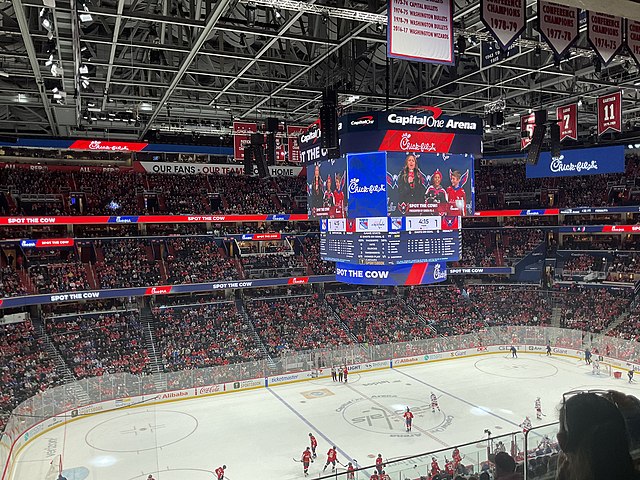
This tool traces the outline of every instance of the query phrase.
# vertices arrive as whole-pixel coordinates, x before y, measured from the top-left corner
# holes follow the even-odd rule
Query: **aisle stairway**
[[[166,378],[163,374],[164,369],[161,359],[161,354],[157,352],[154,332],[155,328],[154,327],[155,321],[153,316],[149,307],[143,307],[140,311],[140,317],[141,323],[144,329],[144,334],[145,346],[149,355],[153,381],[158,391],[167,391],[167,385]]]
[[[606,335],[611,331],[613,330],[622,323],[626,321],[629,317],[631,312],[628,310],[626,310],[617,317],[603,332],[600,332],[605,335]]]
[[[77,378],[73,374],[64,360],[54,345],[48,334],[47,334],[41,319],[37,318],[32,318],[32,322],[35,331],[39,339],[43,342],[46,351],[49,357],[54,363],[56,371],[64,380],[64,382],[70,390],[69,392],[78,400],[77,405],[87,404],[91,403],[87,393],[81,387],[81,382],[77,382]]]
[[[255,330],[253,323],[249,317],[244,307],[243,301],[240,299],[236,299],[235,302],[236,308],[238,313],[249,328],[251,332],[252,337],[262,354],[268,365],[271,370],[275,371],[277,368],[276,362],[273,359],[269,354],[265,346],[260,337]]]
[[[343,322],[341,318],[337,312],[326,299],[322,299],[327,310],[331,312],[334,318],[344,331],[346,331],[352,341],[356,344],[358,344],[358,341],[356,337],[350,330],[347,325]]]
[[[415,316],[425,328],[429,329],[435,336],[437,333],[436,329],[428,323],[425,317],[419,313],[417,311],[414,307],[407,302],[405,298],[400,295],[399,294],[398,298],[405,308],[415,315]]]

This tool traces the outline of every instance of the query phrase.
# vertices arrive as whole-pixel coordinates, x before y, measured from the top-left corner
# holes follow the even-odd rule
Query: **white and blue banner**
[[[389,286],[429,284],[442,282],[447,279],[446,263],[442,262],[419,263],[413,264],[405,264],[392,266],[376,265],[356,265],[338,262],[336,265],[336,281],[352,284],[365,285],[384,285]]]
[[[624,146],[620,146],[598,147],[563,151],[559,158],[553,159],[549,151],[541,153],[539,161],[536,165],[526,165],[526,178],[560,177],[621,173],[625,171],[625,165]]]

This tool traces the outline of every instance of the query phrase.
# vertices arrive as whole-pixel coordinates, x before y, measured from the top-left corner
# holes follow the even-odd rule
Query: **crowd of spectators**
[[[640,310],[634,308],[623,321],[612,329],[607,331],[607,335],[630,340],[640,341]]]
[[[463,230],[462,235],[462,257],[457,265],[467,267],[476,266],[489,267],[498,266],[498,261],[496,255],[496,233],[488,230]]]
[[[414,287],[409,290],[407,301],[436,331],[438,335],[448,336],[465,334],[482,329],[485,325],[482,317],[465,292],[453,285],[447,285],[430,288],[422,287]]]
[[[192,237],[179,237],[166,240],[168,254],[166,259],[167,277],[167,283],[172,284],[202,283],[209,281],[222,281],[238,279],[239,273],[234,260],[223,253],[217,243],[212,238]]]
[[[98,258],[94,265],[95,273],[102,289],[123,288],[156,285],[161,284],[161,277],[158,264],[149,250],[151,248],[149,243],[139,239],[116,239],[110,240],[97,241],[96,248],[102,250],[104,260]]]
[[[255,300],[247,303],[247,312],[255,325],[255,329],[271,356],[276,357],[282,353],[292,350],[304,350],[324,348],[354,343],[347,333],[333,316],[331,312],[315,294],[310,296],[282,298],[263,300]]]
[[[62,383],[62,378],[56,371],[53,363],[46,353],[42,340],[38,338],[30,320],[22,322],[0,325],[0,382],[2,386],[0,393],[0,433],[4,428],[7,419],[5,415],[11,412],[18,404],[39,392]]]
[[[144,345],[143,326],[140,321],[138,311],[134,310],[68,317],[52,317],[45,322],[46,330],[55,346],[70,369],[77,378],[82,378],[120,372],[135,374],[150,373],[148,352]]]
[[[174,175],[150,174],[146,176],[150,191],[158,193],[162,197],[159,203],[163,212],[169,214],[190,214],[211,213],[211,208],[206,196],[211,189],[207,175]]]
[[[563,267],[563,271],[569,273],[574,273],[578,272],[582,273],[594,271],[596,264],[596,258],[592,255],[579,255],[581,256],[573,257],[565,262]]]
[[[46,263],[29,267],[29,273],[33,283],[36,293],[57,293],[62,292],[88,290],[90,287],[85,267],[81,262],[71,260],[64,263]]]
[[[320,256],[320,243],[318,235],[312,235],[310,236],[306,236],[303,241],[304,257],[311,271],[310,273],[317,275],[335,274],[335,263],[322,260]]]
[[[352,294],[339,294],[327,295],[326,300],[359,343],[373,344],[377,345],[398,342],[405,342],[434,336],[434,331],[418,316],[413,313],[398,296],[390,296],[383,289],[362,291]]]
[[[269,179],[262,179],[255,177],[251,177],[235,175],[228,175],[224,176],[210,176],[209,179],[212,185],[213,190],[222,194],[226,202],[224,206],[224,213],[243,214],[261,214],[278,213],[275,205],[272,199],[275,190]]]
[[[163,308],[154,308],[153,312],[157,342],[165,371],[174,371],[244,362],[260,358],[261,354],[254,340],[249,325],[241,319],[233,302],[192,306]]]
[[[511,260],[519,259],[531,252],[544,241],[544,235],[542,230],[536,229],[510,229],[501,231],[501,241],[503,248],[503,254],[504,258]]]
[[[481,314],[487,326],[518,325],[549,325],[551,310],[547,297],[535,286],[495,285],[469,285],[468,294],[475,307]]]
[[[261,255],[251,255],[242,257],[242,263],[246,278],[272,278],[296,276],[304,275],[306,272],[306,268],[300,258],[292,254],[285,255],[269,254]]]
[[[592,287],[572,286],[570,287],[558,287],[553,295],[554,307],[560,308],[561,316],[561,327],[570,328],[597,333],[601,332],[622,313],[629,306],[631,293],[626,289],[609,289],[602,287]]]
[[[7,266],[3,267],[0,267],[0,296],[3,297],[19,296],[28,295],[28,290],[22,283],[16,270],[11,266]]]

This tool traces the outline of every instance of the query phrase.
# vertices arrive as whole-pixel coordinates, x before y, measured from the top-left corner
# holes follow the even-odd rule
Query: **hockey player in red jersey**
[[[309,433],[310,442],[312,454],[313,459],[317,458],[316,450],[317,446],[317,441],[315,437],[312,433]]]
[[[379,480],[390,480],[390,476],[383,470],[379,476]]]
[[[226,468],[227,468],[226,465],[223,465],[223,466],[216,469],[215,472],[217,480],[223,480]]]
[[[440,410],[437,396],[432,392],[431,393],[431,397],[430,395],[431,403],[432,413],[434,413],[436,409],[440,412]]]
[[[305,476],[308,476],[308,470],[310,463],[312,460],[312,453],[310,449],[310,447],[306,447],[306,449],[302,452],[301,461],[303,464],[304,472]]]
[[[350,461],[347,466],[347,477],[346,475],[347,480],[354,480],[355,478],[355,469],[352,463]]]
[[[383,459],[381,454],[378,454],[378,455],[375,462],[375,466],[378,474],[379,474],[382,472],[383,466]]]
[[[379,480],[379,476],[377,472],[374,472],[370,477],[370,479],[368,480]]]
[[[336,446],[332,446],[327,453],[327,461],[323,469],[323,473],[324,472],[329,464],[333,465],[332,466],[332,470],[335,470],[335,466],[337,461],[337,455]]]
[[[532,428],[532,424],[530,418],[527,416],[520,426],[522,427],[524,435],[525,434]]]
[[[405,412],[403,416],[404,416],[406,425],[406,431],[409,432],[411,431],[412,425],[413,414],[410,410],[408,406]]]
[[[445,473],[450,477],[448,478],[452,478],[455,472],[454,461],[452,460],[447,460],[445,457]]]
[[[456,446],[453,451],[452,456],[454,464],[454,468],[457,468],[457,465],[461,463],[462,459],[459,449]]]
[[[441,471],[436,458],[434,457],[432,457],[431,468],[431,475],[432,477],[440,473],[440,471]]]

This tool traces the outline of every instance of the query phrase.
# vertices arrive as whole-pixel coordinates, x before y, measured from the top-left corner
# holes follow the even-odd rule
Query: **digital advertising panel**
[[[308,214],[310,219],[331,218],[342,218],[346,217],[347,211],[347,205],[345,187],[347,176],[347,161],[345,157],[318,162],[307,166],[307,174]]]

